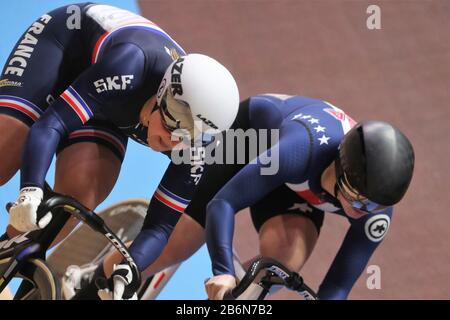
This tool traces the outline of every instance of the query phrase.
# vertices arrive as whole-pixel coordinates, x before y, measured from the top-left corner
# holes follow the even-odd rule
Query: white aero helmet
[[[188,54],[177,59],[168,67],[157,92],[157,105],[160,110],[164,126],[170,131],[178,129],[184,129],[189,131],[192,140],[200,133],[205,132],[213,134],[230,128],[236,117],[239,106],[239,94],[237,85],[231,73],[221,64],[213,58],[200,54]]]

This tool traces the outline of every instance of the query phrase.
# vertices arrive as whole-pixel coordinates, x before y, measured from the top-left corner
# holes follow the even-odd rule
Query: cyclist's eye
[[[353,188],[349,184],[345,174],[344,175],[339,184],[339,185],[343,194],[344,192],[348,200],[349,199],[355,201],[365,202],[369,199],[367,197],[363,196],[357,191]]]

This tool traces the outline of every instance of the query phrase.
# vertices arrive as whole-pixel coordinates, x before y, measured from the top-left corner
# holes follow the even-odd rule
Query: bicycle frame
[[[44,229],[19,236],[11,239],[6,245],[13,245],[15,242],[17,245],[0,252],[0,259],[10,259],[7,268],[0,275],[0,293],[4,289],[14,276],[23,266],[26,261],[31,258],[38,258],[44,260],[46,252],[56,237],[71,215],[84,222],[95,231],[104,235],[108,240],[121,254],[130,266],[133,276],[133,281],[130,285],[133,289],[137,289],[140,284],[140,274],[134,261],[123,243],[109,228],[105,223],[102,218],[98,217],[94,212],[88,209],[79,203],[73,198],[57,194],[52,192],[50,197],[39,206],[37,213],[38,218],[43,217],[48,211],[53,211],[53,218],[50,224]]]

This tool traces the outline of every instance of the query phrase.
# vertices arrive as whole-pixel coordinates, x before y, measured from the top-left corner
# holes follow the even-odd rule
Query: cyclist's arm
[[[98,62],[87,69],[66,89],[31,128],[26,143],[22,159],[21,178],[21,188],[28,186],[36,186],[43,188],[45,176],[61,139],[84,124],[92,118],[101,114],[101,108],[106,108],[118,99],[130,99],[135,93],[143,79],[143,72],[145,64],[145,58],[140,48],[130,44],[122,44],[112,48]],[[97,92],[96,81],[110,77],[133,74],[133,88],[126,89],[122,87],[109,91]]]
[[[364,270],[370,258],[375,250],[381,242],[386,233],[392,213],[392,207],[382,213],[376,214],[370,214],[358,219],[350,219],[351,225],[341,246],[328,272],[319,289],[318,295],[320,299],[346,299],[356,281]]]
[[[255,203],[277,187],[286,182],[298,183],[304,180],[304,176],[307,170],[310,148],[310,141],[308,133],[304,127],[294,122],[289,122],[280,129],[280,141],[269,150],[272,157],[279,155],[279,170],[273,175],[262,175],[260,170],[264,167],[260,160],[267,156],[267,151],[258,156],[258,161],[249,163],[231,179],[215,196],[209,203],[207,207],[206,228],[206,238],[209,252],[212,262],[214,275],[229,274],[234,275],[232,244],[234,229],[234,216],[236,212]]]
[[[136,263],[140,271],[144,270],[158,258],[165,246],[175,226],[195,192],[196,186],[191,175],[191,164],[185,164],[176,165],[172,162],[167,169],[160,183],[151,200],[142,229],[132,244],[129,250]]]

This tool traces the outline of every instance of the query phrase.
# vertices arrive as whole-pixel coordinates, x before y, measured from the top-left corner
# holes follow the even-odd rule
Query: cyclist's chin
[[[338,200],[339,200],[346,215],[351,218],[355,219],[359,219],[369,213],[365,211],[364,211],[354,208],[339,194],[338,196]]]
[[[347,208],[344,208],[345,213],[351,218],[355,219],[359,219],[369,213],[365,211],[364,211],[351,207]]]
[[[158,136],[154,135],[156,136],[152,136],[148,137],[147,142],[150,148],[158,152],[168,151],[167,145],[163,144],[162,139]]]
[[[173,148],[179,144],[179,142],[177,141],[171,141],[169,136],[169,138],[162,137],[158,135],[152,135],[154,136],[149,136],[147,140],[149,147],[155,151],[160,152],[171,151],[169,150],[175,149]]]

